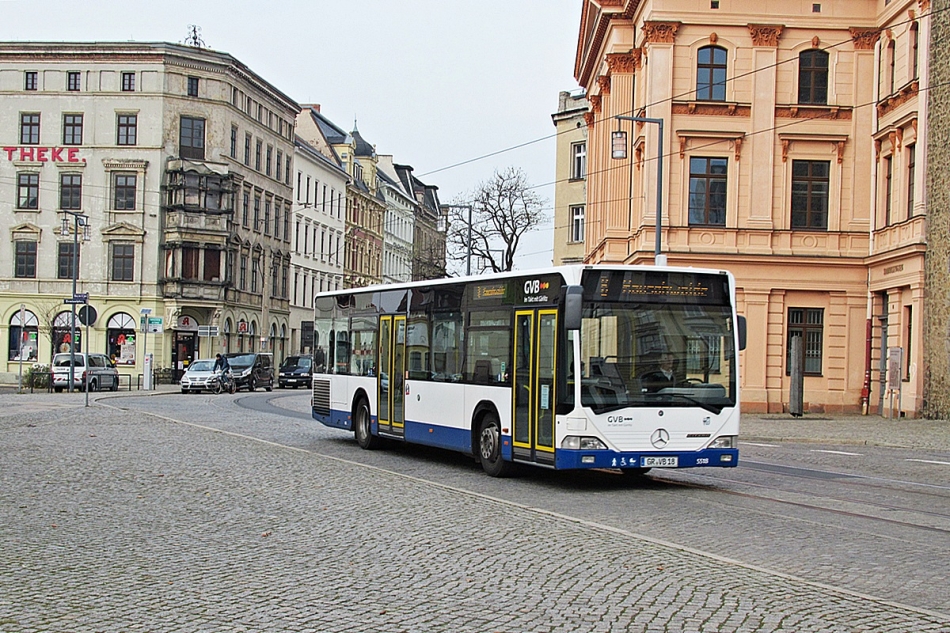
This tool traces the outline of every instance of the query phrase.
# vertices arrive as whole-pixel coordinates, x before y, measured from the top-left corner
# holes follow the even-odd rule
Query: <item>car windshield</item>
[[[214,361],[208,360],[200,360],[192,363],[189,367],[189,371],[213,371]]]
[[[283,362],[282,368],[287,369],[293,369],[297,368],[308,369],[311,367],[311,357],[289,357]]]
[[[243,367],[248,367],[254,364],[255,354],[242,354],[231,357],[232,356],[227,357],[230,366],[238,368]]]
[[[69,367],[71,355],[69,354],[58,354],[54,357],[53,364],[54,367]],[[84,366],[85,364],[83,355],[77,354],[75,356],[75,366]]]

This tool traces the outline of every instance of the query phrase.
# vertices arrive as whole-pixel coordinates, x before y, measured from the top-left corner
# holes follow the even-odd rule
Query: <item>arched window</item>
[[[115,313],[109,320],[107,324],[107,353],[116,365],[134,365],[136,361],[136,324],[134,318],[126,313]]]
[[[229,353],[233,351],[231,346],[232,340],[232,323],[230,317],[225,319],[223,328],[224,340],[225,338],[224,351],[225,353]]]
[[[67,311],[63,311],[56,315],[53,322],[53,335],[52,339],[53,345],[53,354],[58,353],[66,353],[70,352],[70,343],[72,339],[72,324],[75,324],[76,339],[73,351],[76,353],[82,352],[82,326],[78,318],[73,321],[71,312]]]
[[[698,49],[697,68],[696,99],[703,101],[725,101],[726,95],[725,87],[727,64],[727,50],[718,46],[706,46]]]
[[[895,90],[896,60],[896,49],[895,42],[893,39],[887,44],[886,54],[888,95],[893,94]]]
[[[36,362],[38,353],[38,320],[35,314],[28,310],[24,310],[24,318],[21,324],[20,311],[15,312],[10,320],[8,355],[9,360],[20,360]]]
[[[802,51],[799,56],[799,94],[798,103],[823,105],[827,104],[828,94],[828,53],[817,49]]]

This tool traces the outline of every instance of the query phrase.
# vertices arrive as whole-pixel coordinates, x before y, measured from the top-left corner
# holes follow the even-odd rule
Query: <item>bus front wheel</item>
[[[506,477],[513,474],[514,465],[504,460],[501,453],[501,437],[500,424],[495,414],[486,414],[482,420],[479,433],[479,457],[483,470],[491,477]]]
[[[354,413],[354,432],[355,438],[359,446],[365,450],[374,450],[380,447],[381,443],[380,438],[372,434],[371,423],[371,417],[368,404],[365,399],[361,399],[357,404]]]

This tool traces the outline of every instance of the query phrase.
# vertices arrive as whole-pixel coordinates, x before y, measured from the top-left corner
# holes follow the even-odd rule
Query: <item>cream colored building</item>
[[[73,215],[86,219],[88,240],[80,239],[77,292],[87,293],[99,316],[81,350],[107,353],[115,357],[123,374],[141,375],[144,350],[155,355],[155,365],[179,372],[193,359],[224,351],[273,350],[279,362],[288,342],[291,190],[296,103],[230,55],[188,46],[157,43],[0,43],[0,170],[0,225],[10,246],[0,250],[0,329],[9,373],[17,372],[19,340],[34,343],[26,359],[48,362],[70,334],[71,314],[61,302],[72,295],[72,243]],[[143,309],[162,329],[144,341],[138,324]]]
[[[586,262],[648,263],[654,261],[659,125],[615,119],[618,115],[663,119],[662,248],[670,264],[730,269],[737,277],[739,309],[749,320],[748,348],[742,353],[742,403],[747,411],[781,412],[789,402],[788,350],[791,337],[801,336],[805,345],[805,410],[834,412],[890,410],[891,397],[903,415],[919,415],[923,401],[921,328],[926,214],[926,98],[930,15],[927,1],[850,1],[766,4],[742,0],[584,0],[574,72],[589,99]],[[890,347],[904,350],[898,382],[882,382]],[[628,160],[611,160],[611,133],[620,128],[627,132]]]
[[[553,264],[558,265],[580,263],[584,261],[585,252],[584,248],[586,224],[587,127],[584,115],[590,110],[584,90],[580,89],[573,92],[563,91],[559,93],[558,109],[551,117],[556,129],[556,172],[554,223]]]

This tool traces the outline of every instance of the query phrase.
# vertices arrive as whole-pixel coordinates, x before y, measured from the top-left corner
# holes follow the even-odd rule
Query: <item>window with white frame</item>
[[[572,160],[571,167],[571,179],[584,179],[586,176],[586,142],[582,142],[572,144],[571,149]]]
[[[585,241],[585,206],[580,205],[570,207],[571,222],[570,233],[570,241],[576,243]]]

